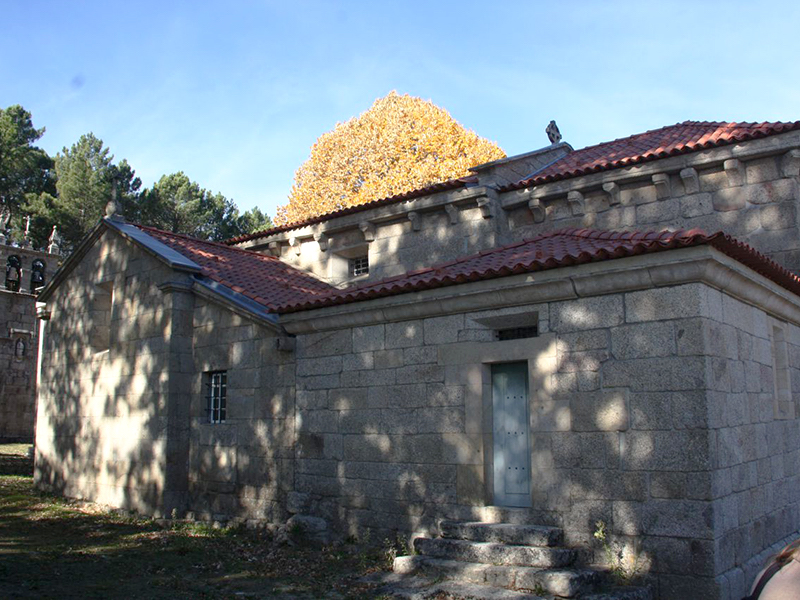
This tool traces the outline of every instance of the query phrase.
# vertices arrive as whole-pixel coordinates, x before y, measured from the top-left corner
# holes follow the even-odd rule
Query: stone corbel
[[[535,223],[540,223],[544,221],[546,217],[546,211],[545,207],[542,202],[539,198],[533,198],[528,201],[528,207],[532,214]]]
[[[327,252],[329,245],[329,239],[327,235],[323,232],[318,234],[314,238],[318,244],[321,252]]]
[[[583,215],[585,211],[585,203],[583,194],[578,191],[570,191],[567,195],[567,201],[572,215],[575,216]]]
[[[800,149],[793,149],[784,154],[781,160],[781,169],[783,177],[796,177],[800,176]]]
[[[51,312],[45,303],[41,303],[37,302],[36,307],[36,315],[38,319],[46,321],[51,319]]]
[[[268,254],[274,257],[280,257],[281,253],[281,247],[279,242],[273,241],[274,242],[269,242],[268,247]]]
[[[299,239],[295,237],[290,237],[288,241],[289,241],[289,243],[290,247],[294,248],[295,252],[295,253],[298,257],[301,253],[301,243]]]
[[[450,224],[453,225],[457,224],[459,220],[459,211],[457,207],[451,204],[445,204],[445,210],[449,218]]]
[[[700,191],[699,180],[696,169],[692,168],[684,168],[679,172],[680,177],[683,182],[686,195],[695,194]]]
[[[410,211],[407,216],[410,222],[411,222],[412,230],[416,232],[421,230],[421,221],[419,213],[414,211]]]
[[[658,200],[662,200],[670,198],[672,194],[669,175],[662,173],[652,175],[652,181],[656,189],[656,196]]]
[[[620,188],[618,184],[614,182],[610,182],[603,184],[602,188],[605,193],[608,194],[609,201],[609,205],[612,206],[620,204]]]
[[[736,159],[731,159],[724,161],[723,166],[727,176],[729,185],[731,187],[738,187],[744,185],[745,176],[744,167],[740,160]]]
[[[489,197],[477,197],[477,205],[481,212],[482,217],[485,219],[493,218],[495,215],[495,211],[494,204]]]
[[[280,336],[275,338],[275,347],[277,351],[284,352],[294,352],[296,348],[296,338],[292,336]]]
[[[367,221],[359,223],[359,228],[362,232],[363,235],[366,242],[370,242],[374,241],[375,237],[375,225]]]

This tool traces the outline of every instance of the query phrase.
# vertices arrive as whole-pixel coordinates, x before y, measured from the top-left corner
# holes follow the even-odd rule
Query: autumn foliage
[[[308,160],[297,169],[288,205],[278,208],[275,225],[285,225],[350,206],[358,205],[469,174],[470,167],[504,157],[505,153],[495,144],[466,129],[453,119],[446,110],[420,98],[392,93],[377,100],[369,110],[322,135],[313,146]]]

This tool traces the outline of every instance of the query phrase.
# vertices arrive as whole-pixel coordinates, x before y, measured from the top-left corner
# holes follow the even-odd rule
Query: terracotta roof
[[[710,245],[800,296],[800,278],[747,245],[722,232],[707,234],[699,229],[655,232],[615,232],[580,229],[565,229],[539,236],[535,238],[429,268],[343,290],[338,290],[325,296],[289,302],[279,307],[278,312],[290,312],[360,301],[464,283],[569,266],[699,245]]]
[[[527,187],[534,185],[631,165],[673,156],[731,144],[800,129],[800,121],[791,122],[737,123],[685,121],[681,123],[588,147],[572,152],[529,179],[500,188],[501,192]]]
[[[142,231],[198,264],[201,268],[203,275],[247,297],[272,310],[282,304],[307,302],[328,294],[337,289],[305,273],[282,263],[279,259],[243,249],[229,247],[223,244],[198,240],[184,235],[166,232],[151,227],[139,226]]]
[[[233,245],[254,239],[300,228],[334,218],[374,208],[380,206],[413,199],[435,193],[452,190],[477,184],[477,176],[471,175],[433,184],[427,186],[363,204],[344,208],[301,221],[229,239],[222,242],[228,245]]]

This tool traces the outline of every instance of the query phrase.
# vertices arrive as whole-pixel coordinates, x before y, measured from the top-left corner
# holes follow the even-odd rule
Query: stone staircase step
[[[527,593],[482,585],[447,581],[436,581],[423,576],[392,573],[363,578],[362,581],[381,585],[375,592],[382,597],[387,597],[408,600],[424,600],[439,598],[443,595],[456,598],[464,598],[472,600],[552,600],[552,598],[542,597]]]
[[[574,598],[579,594],[593,590],[600,578],[596,572],[587,570],[539,569],[535,567],[491,565],[433,558],[426,556],[415,555],[395,558],[393,567],[394,573],[409,574],[421,574],[431,577],[500,587],[509,589],[542,592],[561,598]]]
[[[514,565],[547,568],[555,568],[567,566],[574,562],[576,554],[572,549],[515,545],[490,542],[480,542],[442,538],[416,538],[413,543],[417,554],[439,558],[494,565]]]
[[[489,523],[528,524],[534,523],[532,511],[526,508],[516,508],[496,506],[485,506],[481,508],[481,521]]]
[[[558,528],[534,525],[501,523],[441,521],[439,528],[442,537],[482,542],[489,542],[535,546],[557,546],[562,542],[563,532]]]
[[[647,587],[622,587],[613,590],[599,593],[582,596],[580,600],[653,600],[652,590]]]

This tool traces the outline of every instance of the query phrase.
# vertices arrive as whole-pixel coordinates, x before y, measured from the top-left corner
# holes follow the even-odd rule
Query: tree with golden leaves
[[[276,225],[293,223],[350,206],[358,205],[469,174],[469,167],[505,157],[505,153],[495,144],[466,129],[451,117],[446,110],[419,98],[392,92],[386,97],[376,100],[372,107],[358,117],[353,118],[319,137],[312,148],[309,159],[297,169],[288,205],[277,208]]]

